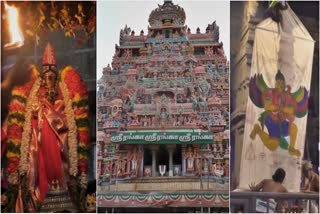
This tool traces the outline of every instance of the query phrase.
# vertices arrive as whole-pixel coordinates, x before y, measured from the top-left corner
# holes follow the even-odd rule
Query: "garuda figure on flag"
[[[89,112],[87,89],[78,72],[69,65],[60,72],[57,69],[55,53],[53,48],[49,43],[44,51],[41,74],[34,65],[25,71],[31,71],[31,77],[29,82],[13,89],[7,122],[6,139],[7,148],[6,155],[8,159],[7,169],[9,185],[6,195],[8,199],[4,212],[38,212],[49,191],[56,190],[68,190],[76,202],[82,201],[78,205],[82,211],[85,203],[85,193],[87,186],[87,171],[88,149],[90,141],[88,116]]]
[[[289,151],[290,155],[301,156],[301,152],[297,149],[295,147],[298,129],[295,123],[294,124],[295,117],[301,118],[306,115],[308,108],[308,92],[305,87],[301,87],[295,92],[291,94],[291,87],[285,83],[285,76],[279,71],[278,71],[275,78],[275,88],[269,88],[266,84],[261,74],[255,75],[251,78],[249,85],[249,95],[251,100],[257,107],[266,109],[260,116],[259,120],[260,124],[255,124],[250,136],[254,140],[257,134],[264,144],[270,151],[274,151],[280,146],[281,148]],[[264,126],[267,127],[268,132],[264,131]],[[290,137],[290,143],[286,140]]]

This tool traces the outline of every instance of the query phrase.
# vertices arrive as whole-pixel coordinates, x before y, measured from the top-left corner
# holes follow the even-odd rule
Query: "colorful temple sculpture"
[[[142,30],[138,35],[128,27],[121,29],[119,45],[116,45],[112,64],[103,69],[103,75],[98,82],[98,91],[97,95],[98,105],[97,121],[98,125],[97,146],[98,162],[97,166],[98,190],[98,207],[112,208],[123,207],[127,208],[138,207],[228,207],[229,173],[229,71],[228,62],[224,54],[223,45],[219,40],[219,28],[216,22],[209,24],[204,32],[200,32],[199,27],[194,34],[185,24],[186,15],[183,8],[168,1],[150,13],[147,35]]]

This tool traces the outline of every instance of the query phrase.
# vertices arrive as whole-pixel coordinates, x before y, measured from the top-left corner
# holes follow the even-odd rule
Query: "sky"
[[[164,1],[162,0],[154,0],[152,1],[97,1],[97,78],[100,79],[103,68],[112,63],[112,58],[115,52],[115,44],[119,44],[119,40],[120,30],[124,28],[126,25],[139,34],[142,29],[146,35],[148,31],[148,19],[151,11],[157,8],[158,4],[162,5]],[[220,41],[222,41],[224,46],[224,50],[228,60],[229,60],[230,40],[230,5],[229,1],[191,1],[173,0],[173,4],[177,4],[185,10],[186,16],[186,20],[185,24],[190,28],[192,33],[196,32],[196,28],[200,27],[201,33],[205,32],[207,25],[215,21],[220,30]]]

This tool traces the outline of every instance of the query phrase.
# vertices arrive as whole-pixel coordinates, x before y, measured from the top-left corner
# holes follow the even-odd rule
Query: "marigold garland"
[[[18,183],[18,173],[21,155],[21,143],[23,136],[24,126],[26,118],[26,114],[27,98],[32,90],[37,78],[39,73],[33,65],[30,69],[31,75],[31,80],[23,86],[15,87],[12,92],[12,97],[9,106],[8,124],[7,131],[7,143],[8,141],[7,153],[6,155],[8,159],[8,175],[9,173],[8,179],[9,183],[14,185]]]
[[[86,180],[87,172],[87,165],[89,149],[90,138],[89,131],[89,114],[88,99],[87,90],[85,84],[81,79],[79,73],[70,66],[68,66],[61,72],[61,76],[62,82],[64,82],[66,87],[63,86],[63,89],[68,91],[68,94],[71,101],[73,109],[69,107],[68,111],[73,110],[72,114],[74,118],[73,121],[75,122],[77,138],[77,157],[78,162],[77,171],[79,176],[81,176],[80,183],[85,189],[84,182]],[[77,170],[73,169],[73,173]],[[76,153],[74,152],[72,156]]]
[[[31,73],[31,80],[22,86],[15,87],[12,92],[11,100],[9,106],[8,122],[7,131],[7,150],[6,155],[8,159],[7,167],[9,187],[6,193],[8,199],[8,203],[3,212],[15,212],[15,202],[17,198],[18,192],[18,184],[21,184],[23,203],[26,204],[29,197],[28,195],[25,176],[19,176],[20,167],[21,163],[21,158],[24,158],[21,151],[23,151],[22,141],[24,134],[25,130],[24,129],[25,121],[28,120],[28,116],[26,113],[27,102],[28,103],[27,99],[32,92],[39,73],[36,68],[33,66],[28,69]],[[24,211],[27,211],[28,204],[26,205]]]
[[[78,164],[77,169],[72,169],[75,173],[77,170],[79,176],[78,179],[78,186],[80,186],[80,192],[73,188],[72,187],[72,191],[77,194],[79,210],[85,211],[85,200],[86,202],[85,194],[87,186],[88,181],[87,180],[88,158],[90,138],[89,133],[89,120],[88,116],[89,112],[87,90],[85,85],[80,76],[71,66],[67,67],[61,72],[62,86],[64,93],[69,95],[68,104],[65,109],[73,119],[72,122],[73,122],[72,126],[76,125],[76,131],[75,131],[78,142],[77,153],[75,152],[69,153],[72,157],[77,159]],[[73,157],[75,153],[77,156]],[[72,109],[74,111],[71,113]]]

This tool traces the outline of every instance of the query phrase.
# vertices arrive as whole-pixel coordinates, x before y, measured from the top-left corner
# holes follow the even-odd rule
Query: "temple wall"
[[[224,191],[228,191],[229,187],[229,183],[223,184],[221,184],[209,182],[209,186],[206,181],[203,181],[203,186],[201,189],[201,183],[200,181],[194,182],[186,182],[179,181],[175,182],[171,182],[161,183],[156,182],[148,183],[119,183],[116,185],[110,185],[110,189],[108,186],[100,186],[98,187],[98,191],[102,192],[115,191],[120,191],[128,192],[133,191],[131,192],[148,191],[184,191],[205,190]]]
[[[243,141],[243,135],[245,118],[245,114],[249,91],[247,86],[249,79],[251,65],[253,42],[255,25],[259,22],[259,5],[255,2],[233,2],[231,5],[231,61],[230,69],[231,75],[230,74],[231,82],[231,117],[231,131],[234,138],[234,142],[232,142],[231,147],[234,148],[233,154],[232,171],[231,189],[235,188],[238,183]]]

